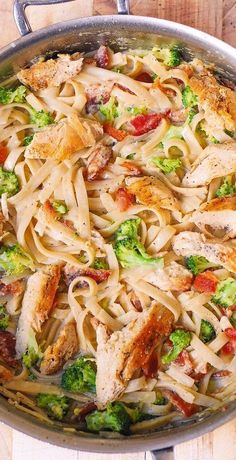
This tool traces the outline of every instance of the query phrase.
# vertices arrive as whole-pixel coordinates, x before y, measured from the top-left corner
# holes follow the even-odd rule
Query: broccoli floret
[[[140,418],[141,414],[138,408],[133,409],[129,408],[124,404],[120,402],[116,402],[112,404],[108,404],[105,411],[99,411],[97,410],[85,417],[88,430],[94,432],[98,432],[102,430],[108,430],[117,432],[125,434],[129,434],[129,429],[131,424],[137,422]]]
[[[51,124],[54,123],[54,119],[51,113],[47,112],[43,110],[37,111],[33,109],[32,108],[30,118],[30,122],[35,125],[39,128],[42,128]]]
[[[161,48],[154,47],[152,51],[155,56],[157,59],[162,60],[165,65],[169,67],[173,67],[178,66],[181,62],[181,55],[179,50],[177,46],[172,46],[174,47],[166,48]]]
[[[64,201],[60,200],[56,200],[52,202],[52,205],[54,209],[59,215],[59,217],[67,213],[68,211],[68,209]]]
[[[19,190],[19,182],[18,178],[15,173],[10,171],[5,171],[1,166],[0,169],[0,195],[1,197],[3,193],[7,193],[7,196],[10,197],[16,194]]]
[[[46,410],[47,414],[54,419],[59,420],[63,420],[69,409],[69,405],[70,399],[65,396],[59,396],[51,394],[44,394],[42,393],[37,395],[37,403],[38,407],[39,407]]]
[[[111,96],[109,100],[106,104],[101,105],[99,109],[101,113],[105,118],[107,121],[112,122],[114,121],[114,118],[118,117],[117,102],[115,97],[113,96]]]
[[[216,291],[212,299],[213,302],[221,306],[226,308],[231,306],[235,304],[236,302],[236,280],[230,277],[224,280],[223,280],[218,283]]]
[[[166,398],[162,395],[161,391],[157,390],[159,391],[156,391],[156,399],[154,403],[156,405],[165,405],[167,403]]]
[[[147,107],[143,106],[142,107],[128,106],[126,110],[131,114],[135,116],[141,114],[146,114],[148,110]]]
[[[187,118],[187,124],[190,124],[192,122],[193,118],[196,114],[197,113],[195,109],[191,108],[189,111]]]
[[[191,333],[182,329],[176,329],[175,331],[170,334],[169,339],[172,341],[173,345],[172,349],[166,354],[163,356],[161,360],[163,364],[169,364],[177,358],[178,356],[182,351],[183,350],[190,345],[191,339]]]
[[[73,392],[82,392],[80,393],[89,392],[96,392],[96,367],[94,361],[90,357],[86,356],[81,356],[83,357],[78,358],[74,363],[65,370],[62,376],[61,385],[64,389]]]
[[[138,228],[141,222],[140,217],[135,219],[130,219],[123,222],[118,229],[115,234],[115,245],[114,247],[116,255],[122,267],[127,268],[134,267],[140,265],[155,264],[153,265],[163,266],[163,258],[158,257],[156,258],[151,256],[147,254],[145,248],[139,240],[138,233]]]
[[[26,88],[22,85],[21,85],[15,89],[11,89],[2,87],[0,87],[0,104],[9,104],[14,102],[21,103],[25,102],[26,90]]]
[[[95,258],[93,264],[92,263],[92,268],[98,269],[99,270],[103,269],[105,270],[109,268],[108,264],[105,258]]]
[[[10,316],[7,311],[4,305],[0,305],[0,330],[4,330],[8,327],[9,323]]]
[[[23,145],[26,146],[27,146],[32,142],[34,135],[35,134],[27,136],[26,136],[23,141]]]
[[[39,357],[39,356],[36,350],[31,346],[27,348],[27,350],[22,355],[21,360],[22,358],[22,362],[26,368],[30,368],[38,361]]]
[[[127,155],[126,159],[131,160],[133,160],[135,156],[135,153],[130,153],[132,154]]]
[[[205,343],[207,343],[214,339],[216,337],[216,333],[211,323],[205,320],[201,320],[200,331],[200,339]]]
[[[230,131],[226,129],[223,131],[229,136],[232,138],[233,138],[235,133],[233,132],[235,131]]]
[[[174,159],[158,157],[153,157],[152,159],[152,163],[160,169],[164,174],[168,174],[175,171],[178,168],[182,166],[182,160],[179,158]]]
[[[197,275],[197,274],[202,272],[210,268],[216,267],[216,265],[208,261],[205,257],[201,256],[194,256],[194,255],[186,258],[186,265],[189,270],[194,274],[192,275]]]
[[[194,107],[198,104],[198,100],[197,96],[193,93],[192,89],[188,86],[186,86],[182,92],[182,102],[184,107],[186,108],[190,108]]]
[[[170,126],[169,130],[167,132],[162,140],[163,147],[165,143],[165,142],[171,139],[175,138],[182,139],[183,137],[182,133],[183,131],[183,126]]]
[[[24,273],[27,268],[34,269],[33,261],[29,254],[25,252],[23,248],[18,244],[11,246],[2,246],[0,250],[0,265],[1,269],[5,271],[6,275],[20,275]]]
[[[232,183],[232,177],[230,176],[226,176],[224,180],[222,185],[217,189],[216,194],[217,197],[221,197],[234,194],[236,193],[236,188]]]

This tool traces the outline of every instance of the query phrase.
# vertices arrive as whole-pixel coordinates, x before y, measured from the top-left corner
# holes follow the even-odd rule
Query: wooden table
[[[236,47],[236,0],[131,0],[131,12],[134,14],[152,16],[168,19],[196,27],[220,38]],[[71,451],[55,447],[42,443],[0,424],[0,460],[39,460],[48,459],[65,460],[150,460],[149,454],[141,453],[121,455],[90,454]],[[175,460],[236,460],[236,421],[230,423],[207,435],[175,447]],[[109,14],[115,12],[115,0],[75,0],[74,2],[56,6],[32,7],[28,8],[28,16],[34,29],[63,20],[95,14]],[[3,46],[18,37],[18,33],[12,17],[12,0],[0,0],[0,25],[1,35],[0,46]]]

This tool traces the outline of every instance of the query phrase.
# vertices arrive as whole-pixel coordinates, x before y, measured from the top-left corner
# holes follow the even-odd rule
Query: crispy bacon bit
[[[135,80],[142,82],[149,83],[153,83],[153,79],[150,74],[146,73],[148,72],[144,72],[140,74],[136,77],[135,76]]]
[[[88,158],[87,171],[87,177],[88,181],[92,181],[99,178],[101,174],[104,170],[110,159],[112,155],[112,149],[110,146],[106,146],[101,143],[98,143],[92,150]]]
[[[193,364],[192,362],[189,354],[188,351],[184,350],[178,355],[178,356],[175,361],[175,365],[176,363],[177,365],[187,367],[187,368],[192,370],[193,368]]]
[[[113,82],[108,81],[103,84],[94,84],[89,86],[86,90],[87,104],[86,102],[85,108],[86,112],[92,114],[98,111],[101,104],[104,104],[108,102],[110,98],[112,87],[113,89]]]
[[[9,152],[8,153],[8,148],[5,146],[1,144],[0,145],[0,164],[3,164],[5,161],[7,157]]]
[[[116,87],[120,89],[125,92],[127,92],[133,95],[135,95],[135,93],[133,91],[126,87],[116,82],[114,85]]]
[[[24,285],[22,281],[18,280],[9,284],[0,283],[0,296],[11,295],[21,295],[24,291]]]
[[[84,57],[84,64],[96,65],[96,60],[92,57]]]
[[[108,66],[109,62],[109,48],[104,45],[101,45],[97,51],[95,55],[96,62],[97,66],[101,68],[105,68]]]
[[[88,267],[79,269],[75,267],[68,264],[63,268],[65,282],[69,287],[69,285],[76,277],[80,276],[84,276],[92,278],[92,279],[98,283],[100,283],[107,280],[111,273],[111,271],[110,270],[100,269],[96,269]]]
[[[15,351],[16,340],[15,336],[11,333],[7,331],[0,331],[0,358],[7,364],[12,367],[17,368],[21,365],[20,364],[19,362],[16,358],[16,349]]]
[[[7,381],[12,379],[14,375],[12,371],[4,367],[5,366],[0,365],[0,381]]]
[[[231,373],[230,371],[226,370],[220,370],[222,371],[218,371],[213,374],[212,373],[212,377],[217,378],[225,377],[230,375]]]
[[[221,353],[224,355],[231,355],[235,353],[236,349],[235,344],[231,342],[227,342],[221,349]]]
[[[150,131],[155,129],[159,124],[163,116],[162,114],[158,114],[154,113],[155,114],[142,114],[138,115],[133,119],[130,122],[130,123],[134,129],[132,133],[135,136],[139,136],[144,134]]]
[[[135,199],[134,195],[128,192],[126,188],[124,187],[119,187],[115,193],[115,200],[119,209],[121,212],[125,211],[134,203]]]
[[[65,226],[68,228],[72,229],[70,230],[75,230],[73,224],[74,223],[70,220],[66,219],[61,219],[60,222]]]
[[[195,289],[199,292],[204,293],[215,293],[217,287],[218,281],[217,277],[211,272],[210,271],[206,271],[206,272],[198,274],[195,279],[193,285]]]
[[[158,359],[156,350],[154,350],[150,356],[148,360],[142,367],[143,374],[148,378],[153,378],[156,376],[158,369]]]
[[[175,111],[171,111],[169,115],[169,118],[172,123],[172,124],[177,125],[181,125],[186,121],[188,114],[188,109],[184,108],[185,109],[180,109]]]
[[[86,416],[87,415],[91,412],[97,409],[97,407],[95,403],[93,402],[89,402],[80,409],[78,414],[77,417],[80,420],[84,420]]]
[[[135,310],[138,312],[142,312],[143,310],[142,305],[139,299],[134,292],[132,292],[130,298],[130,300],[132,304],[133,305]]]
[[[226,328],[224,331],[224,332],[229,340],[232,341],[236,341],[236,329],[234,328]]]
[[[121,166],[125,167],[128,171],[124,174],[131,176],[139,176],[143,175],[142,169],[137,165],[133,162],[129,161],[124,161]]]
[[[104,133],[108,134],[109,135],[115,139],[119,142],[125,139],[125,138],[128,134],[126,131],[114,128],[111,124],[107,123],[106,122],[103,126]]]
[[[181,398],[178,394],[170,390],[162,390],[163,395],[179,410],[187,417],[191,416],[199,411],[200,411],[201,407],[195,404],[188,403]]]

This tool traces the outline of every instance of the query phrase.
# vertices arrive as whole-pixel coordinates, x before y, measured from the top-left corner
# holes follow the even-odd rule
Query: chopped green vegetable
[[[1,269],[5,271],[6,275],[20,275],[24,273],[27,268],[33,270],[34,266],[33,261],[31,257],[19,244],[16,244],[11,246],[2,246],[0,250],[0,265]]]
[[[26,136],[23,141],[23,145],[26,146],[27,146],[32,142],[34,135],[35,134],[27,136]]]
[[[19,181],[17,175],[13,172],[9,171],[5,171],[1,166],[0,169],[0,195],[1,197],[3,193],[7,193],[7,196],[10,197],[16,194],[19,190]]]
[[[213,302],[221,306],[226,308],[230,307],[236,303],[236,280],[230,277],[224,280],[223,280],[218,283],[216,291],[212,299]]]
[[[226,129],[223,131],[229,136],[232,138],[233,138],[235,133],[233,132],[235,131],[230,131]]]
[[[33,347],[28,347],[24,354],[23,352],[21,359],[25,367],[29,369],[30,368],[38,361],[39,357],[38,353],[36,351]]]
[[[126,159],[131,160],[133,160],[135,156],[135,153],[133,153],[129,154],[126,158]]]
[[[102,430],[108,430],[125,434],[129,433],[130,424],[135,423],[139,420],[141,416],[141,412],[139,408],[132,409],[128,407],[124,404],[120,402],[116,402],[112,404],[109,402],[105,411],[99,411],[97,410],[86,416],[86,422],[88,430],[94,432],[98,432]]]
[[[189,270],[195,275],[204,271],[210,268],[216,267],[216,265],[208,261],[205,257],[201,256],[190,256],[186,258],[186,265]]]
[[[122,73],[123,69],[123,66],[114,66],[114,67],[110,69],[112,71],[118,73]]]
[[[156,399],[154,403],[156,405],[165,405],[167,403],[166,398],[162,395],[161,391],[157,390],[159,391],[156,391]]]
[[[91,357],[87,356],[83,356],[78,358],[74,363],[65,370],[62,376],[61,385],[64,389],[73,392],[82,392],[80,393],[89,392],[96,392],[96,368],[95,363]]]
[[[194,107],[198,104],[198,100],[197,96],[193,93],[192,89],[188,86],[186,86],[182,92],[182,102],[184,107],[186,108],[190,108]]]
[[[45,394],[41,393],[37,395],[37,403],[38,407],[39,407],[46,410],[47,414],[51,417],[57,420],[63,420],[69,409],[69,405],[70,399],[65,396],[59,396],[51,394]]]
[[[187,124],[190,124],[192,122],[193,118],[196,114],[197,113],[195,109],[191,108],[189,111],[187,119]]]
[[[93,261],[92,268],[94,268],[99,270],[101,269],[105,269],[105,270],[109,268],[109,266],[105,258],[95,258],[94,263]]]
[[[205,343],[207,343],[214,339],[216,337],[216,333],[214,328],[211,323],[205,320],[201,320],[200,333],[200,339]]]
[[[25,86],[21,85],[20,86],[14,89],[4,88],[6,87],[0,87],[0,104],[9,104],[14,102],[18,103],[22,103],[25,102],[26,90]]]
[[[165,141],[166,142],[169,140],[174,138],[181,139],[183,138],[183,133],[182,135],[183,130],[183,126],[177,126],[171,125],[169,129],[165,135],[162,140],[162,144],[164,148]]]
[[[152,163],[160,169],[164,174],[168,174],[172,172],[175,172],[176,169],[182,166],[182,160],[179,158],[174,158],[176,159],[157,157],[153,157],[152,159]]]
[[[230,317],[229,319],[233,327],[236,328],[236,318],[234,317]]]
[[[135,116],[141,114],[146,114],[148,110],[147,107],[143,106],[138,107],[132,106],[127,107],[126,109],[131,115]]]
[[[54,119],[51,113],[47,112],[43,110],[37,111],[33,109],[31,111],[30,122],[35,125],[39,128],[42,128],[54,123]]]
[[[10,316],[7,311],[5,306],[4,305],[0,305],[0,330],[4,330],[8,327],[9,323]]]
[[[163,61],[164,64],[169,67],[173,67],[178,66],[181,62],[181,55],[179,50],[177,46],[173,46],[169,48],[163,48],[153,47],[152,52],[157,59]]]
[[[232,184],[232,177],[230,176],[226,176],[224,179],[223,184],[217,189],[216,194],[217,197],[221,197],[229,195],[232,195],[236,193],[236,189],[235,185]]]
[[[59,217],[67,213],[68,211],[68,209],[64,201],[60,200],[56,200],[52,202],[52,205],[54,209],[59,215]]]
[[[109,100],[106,104],[101,105],[99,109],[101,113],[105,118],[107,121],[112,122],[113,122],[116,117],[118,117],[117,102],[116,98],[113,96],[111,96]]]
[[[182,329],[176,329],[175,331],[170,334],[169,339],[172,341],[173,345],[172,349],[166,354],[161,359],[162,363],[166,365],[169,364],[176,359],[181,352],[187,347],[190,345],[191,339],[191,333]]]
[[[114,247],[116,255],[122,267],[127,268],[134,267],[140,265],[146,265],[153,264],[159,266],[163,266],[163,258],[157,257],[158,258],[152,257],[146,253],[145,247],[143,245],[139,240],[138,233],[138,228],[141,222],[140,217],[135,219],[129,219],[125,221],[120,225],[115,234],[115,245]]]

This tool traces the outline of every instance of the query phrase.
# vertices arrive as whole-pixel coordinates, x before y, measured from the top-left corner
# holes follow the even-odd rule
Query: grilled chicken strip
[[[225,231],[224,239],[232,238],[236,236],[236,195],[213,199],[209,203],[205,203],[196,211],[192,214],[189,220],[194,223],[204,232],[206,225],[212,227],[213,230],[217,229],[221,229]]]
[[[53,307],[54,300],[60,277],[60,267],[56,265],[50,265],[44,270],[38,271],[29,277],[22,303],[22,308],[18,323],[18,326],[16,336],[16,349],[18,356],[21,356],[27,348],[29,339],[32,333],[32,330],[40,333],[42,325],[48,318]]]
[[[80,119],[75,115],[74,115],[62,120],[55,125],[49,126],[35,134],[31,143],[27,147],[25,151],[25,157],[29,158],[44,159],[53,158],[62,161],[71,157],[75,153],[86,147],[93,146],[98,139],[102,136],[103,132],[102,126],[98,122],[91,120]]]
[[[34,91],[38,91],[50,87],[55,87],[59,86],[63,83],[70,79],[74,78],[81,70],[83,63],[83,58],[73,59],[73,56],[67,55],[62,55],[57,59],[50,59],[44,62],[39,62],[33,65],[28,69],[24,69],[18,72],[17,76],[20,81],[25,85],[29,87]]]
[[[124,391],[135,371],[142,368],[147,362],[155,347],[161,342],[164,337],[169,335],[174,319],[173,314],[163,306],[154,303],[151,307],[139,314],[137,319],[134,320],[122,329],[109,335],[105,326],[101,324],[97,327],[97,375],[96,379],[97,397],[97,404],[99,408],[104,408],[108,402],[116,400]]]
[[[76,324],[74,320],[67,323],[59,335],[58,338],[54,344],[49,346],[45,351],[43,359],[41,363],[40,369],[43,374],[50,375],[55,373],[60,370],[65,363],[77,353],[79,349],[79,345],[76,328]]]
[[[138,179],[127,179],[128,186],[127,188],[128,192],[136,196],[137,200],[142,204],[158,209],[162,208],[165,209],[174,211],[175,210],[179,210],[179,205],[177,200],[171,190],[160,180],[155,177],[150,176],[146,176]]]
[[[199,156],[197,160],[192,166],[191,170],[187,173],[183,179],[182,184],[185,187],[193,187],[205,185],[209,184],[214,178],[222,177],[230,174],[236,171],[236,142],[227,142],[229,143],[217,144],[213,144],[205,148],[201,155]]]
[[[191,286],[193,276],[191,272],[181,265],[173,261],[167,267],[156,269],[158,270],[153,271],[144,277],[143,279],[164,291],[180,291],[180,292],[188,290],[192,287]]]
[[[101,174],[104,170],[110,159],[112,155],[112,149],[110,146],[106,146],[104,145],[100,142],[93,148],[92,149],[90,154],[88,158],[87,171],[87,177],[88,181],[92,181],[99,178]]]
[[[214,264],[222,266],[231,272],[236,273],[236,249],[232,247],[225,243],[209,241],[201,234],[194,232],[186,231],[180,233],[173,238],[173,248],[174,252],[178,255],[185,256],[195,255],[202,256]]]

